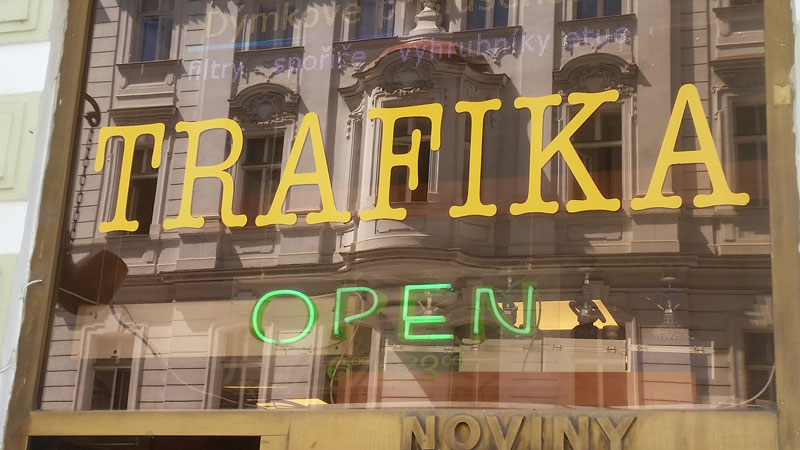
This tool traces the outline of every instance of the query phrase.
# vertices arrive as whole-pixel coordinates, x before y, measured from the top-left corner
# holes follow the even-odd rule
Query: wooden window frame
[[[5,432],[5,448],[26,449],[29,436],[127,436],[135,435],[210,436],[262,436],[262,448],[289,448],[289,423],[296,423],[293,428],[339,436],[339,448],[369,448],[369,442],[381,442],[387,447],[394,447],[393,434],[386,426],[400,422],[409,412],[320,412],[294,413],[284,412],[140,411],[118,412],[51,412],[35,411],[40,393],[55,295],[59,280],[57,276],[67,225],[65,221],[73,162],[72,152],[63,151],[63,144],[77,142],[79,132],[75,122],[81,108],[93,8],[93,2],[71,1],[68,6],[52,133],[44,172],[35,243],[30,262],[30,280],[43,280],[25,291],[23,319],[19,339],[18,359]],[[750,432],[757,433],[765,448],[800,449],[800,434],[796,430],[800,415],[800,384],[792,382],[800,366],[794,342],[800,342],[800,310],[795,303],[800,287],[800,255],[798,251],[800,222],[800,195],[797,188],[796,145],[793,108],[792,77],[795,41],[789,0],[765,1],[766,67],[768,137],[772,150],[769,155],[771,239],[780,245],[772,245],[773,303],[778,410],[766,412],[737,412],[715,411],[687,412],[650,411],[637,414],[637,420],[654,430],[663,430],[692,440],[712,441],[722,448],[737,435]],[[379,441],[363,432],[368,429],[382,430]],[[340,420],[342,414],[351,414],[347,420]],[[476,417],[485,414],[474,410]],[[714,433],[721,430],[731,433]]]

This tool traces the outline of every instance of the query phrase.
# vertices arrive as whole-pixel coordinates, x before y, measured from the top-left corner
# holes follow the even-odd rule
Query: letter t
[[[165,128],[163,123],[145,125],[112,127],[105,127],[100,130],[95,166],[95,172],[102,172],[105,161],[105,150],[108,140],[115,135],[123,138],[123,149],[115,212],[113,218],[110,222],[103,222],[99,224],[98,230],[102,233],[107,233],[113,231],[125,231],[132,232],[138,230],[139,222],[135,220],[128,220],[126,216],[128,195],[136,141],[140,136],[149,135],[153,136],[154,142],[151,165],[156,170],[160,165]]]

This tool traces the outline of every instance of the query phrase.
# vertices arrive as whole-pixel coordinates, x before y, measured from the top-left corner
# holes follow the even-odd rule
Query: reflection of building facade
[[[601,406],[732,404],[758,394],[771,378],[770,335],[770,251],[766,173],[763,16],[758,2],[655,2],[636,9],[633,0],[560,2],[500,2],[486,10],[455,0],[434,11],[406,1],[341,3],[232,1],[223,2],[123,0],[97,6],[87,90],[103,111],[101,127],[166,122],[167,132],[159,171],[148,166],[153,142],[137,141],[127,215],[141,224],[135,233],[102,235],[96,228],[114,212],[122,143],[110,144],[104,172],[77,169],[70,257],[77,267],[102,250],[118,255],[128,268],[123,284],[109,304],[57,310],[42,398],[42,409],[284,408],[340,403],[374,406],[409,405],[543,404]],[[235,182],[234,210],[252,218],[266,212],[304,113],[319,113],[337,206],[353,213],[354,221],[335,226],[307,225],[304,215],[320,208],[316,188],[293,188],[285,206],[300,217],[297,226],[227,228],[218,219],[222,190],[215,179],[196,182],[192,212],[206,219],[203,229],[164,231],[163,220],[178,215],[186,159],[187,137],[173,131],[175,122],[229,117],[241,124],[245,140],[242,158],[229,170]],[[604,106],[571,139],[602,194],[622,200],[620,212],[566,214],[563,204],[583,196],[565,164],[557,157],[544,170],[543,196],[563,205],[557,214],[511,216],[508,207],[527,193],[530,115],[513,107],[514,98],[562,94],[566,101],[545,119],[544,142],[549,142],[577,112],[565,99],[571,93],[619,89],[620,101]],[[646,192],[678,87],[689,82],[698,87],[730,185],[752,195],[750,206],[697,209],[687,205],[710,187],[703,166],[673,167],[666,188],[684,197],[684,208],[633,212],[629,202]],[[375,204],[381,124],[367,117],[370,108],[440,102],[444,107],[441,149],[432,152],[430,122],[408,118],[395,126],[395,152],[407,151],[420,131],[419,188],[407,189],[408,172],[394,169],[390,199],[410,212],[406,221],[361,221],[358,212]],[[278,289],[298,289],[313,298],[320,316],[308,337],[286,346],[265,345],[248,334],[251,309],[261,294]],[[496,217],[449,218],[448,209],[465,201],[471,123],[454,109],[457,101],[501,98],[503,109],[486,115],[482,199],[499,207]],[[502,300],[504,317],[523,326],[523,282],[536,282],[536,334],[522,338],[489,323],[482,340],[470,333],[474,288],[486,285],[511,292]],[[350,326],[344,342],[330,338],[337,288],[369,285],[388,302],[380,314]],[[447,342],[410,343],[398,338],[404,285],[450,284],[453,291],[420,290],[416,314],[447,317],[446,324],[415,329],[455,335]],[[271,306],[264,321],[265,333],[279,340],[297,335],[307,321],[305,305],[284,298]],[[198,165],[223,161],[229,141],[222,131],[203,134]],[[92,168],[98,131],[85,125],[78,157]],[[346,303],[349,316],[369,306],[366,299],[353,294]],[[691,126],[682,128],[680,148],[697,148]],[[642,30],[654,30],[664,38],[639,39]],[[313,160],[303,158],[300,170],[313,170]],[[82,295],[70,287],[61,297]],[[759,398],[775,399],[770,389]]]

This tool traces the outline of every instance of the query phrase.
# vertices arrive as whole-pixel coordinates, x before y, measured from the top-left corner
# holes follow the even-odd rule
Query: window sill
[[[238,55],[252,55],[277,54],[284,54],[289,55],[300,54],[304,53],[304,46],[287,46],[285,47],[273,47],[269,48],[247,49],[246,48],[236,49],[234,53]]]
[[[466,29],[449,33],[455,38],[462,36],[466,36],[473,35],[479,33],[489,33],[493,35],[497,34],[506,35],[512,35],[521,34],[522,28],[521,26],[510,25],[506,26],[483,28]]]
[[[624,22],[635,21],[636,17],[636,14],[628,13],[627,14],[611,15],[607,16],[589,17],[591,18],[570,19],[559,22],[559,25],[575,25],[588,24],[598,22]]]
[[[364,36],[350,36],[347,40],[342,42],[354,43],[366,41],[370,41],[389,40],[395,39],[399,36],[395,34],[388,35]]]
[[[764,4],[754,4],[752,5],[725,6],[712,8],[712,11],[718,16],[722,18],[723,16],[728,17],[732,16],[740,18],[758,16],[764,17]]]
[[[257,226],[248,222],[248,224],[243,227],[226,227],[226,233],[227,233],[233,236],[243,237],[248,236],[273,235],[278,232],[278,225]]]
[[[140,241],[144,242],[153,240],[153,236],[149,233],[136,233],[120,231],[114,231],[105,234],[106,240],[117,240],[136,241]]]
[[[141,61],[131,61],[123,63],[118,63],[117,67],[121,69],[132,68],[142,68],[143,71],[146,67],[148,70],[158,70],[155,68],[162,67],[177,67],[182,60],[180,59],[162,59],[164,60]]]
[[[175,106],[175,93],[176,81],[179,75],[181,60],[170,60],[121,63],[116,65],[118,76],[120,80],[115,86],[112,108],[117,109],[140,107],[146,104],[151,107]]]

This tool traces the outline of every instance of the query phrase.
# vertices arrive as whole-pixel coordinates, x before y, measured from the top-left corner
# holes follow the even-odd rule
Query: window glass
[[[131,374],[129,363],[118,363],[114,361],[104,363],[100,362],[95,364],[94,375],[92,382],[91,400],[89,409],[94,410],[123,410],[127,409]]]
[[[609,198],[622,198],[622,185],[623,181],[622,166],[622,111],[619,105],[606,105],[578,129],[573,138],[573,142],[578,155],[602,194]],[[573,176],[571,199],[584,199],[585,195],[577,181]],[[574,117],[581,108],[570,108],[570,117]]]
[[[169,0],[142,0],[138,19],[139,23],[138,38],[138,61],[150,61],[170,59],[173,24],[173,2]]]
[[[575,18],[580,19],[618,15],[622,14],[622,0],[577,0],[575,4]]]
[[[622,0],[605,0],[603,6],[603,15],[606,16],[618,15],[622,13]]]
[[[266,212],[270,202],[273,198],[280,179],[281,164],[283,148],[283,136],[274,135],[266,137],[250,138],[246,140],[242,158],[241,171],[242,184],[241,201],[242,212],[252,221],[257,216]]]
[[[681,2],[679,14],[667,14],[664,4],[602,0],[519,2],[294,2],[243,0],[228,8],[190,0],[97,1],[86,73],[86,94],[97,102],[99,126],[79,116],[54,309],[46,322],[50,338],[38,407],[43,410],[328,410],[381,408],[691,410],[776,408],[770,248],[763,17],[759,4]],[[694,36],[679,46],[663,36]],[[116,63],[137,55],[152,64]]]
[[[157,188],[158,172],[151,167],[151,163],[153,148],[151,143],[149,146],[138,147],[134,152],[134,158],[130,177],[131,181],[129,191],[127,217],[131,217],[139,222],[139,226],[135,233],[144,234],[149,233],[149,229],[152,222]]]
[[[248,49],[253,50],[267,48],[292,47],[296,10],[293,2],[285,2],[269,1],[259,3],[255,13],[244,15],[240,20],[240,24],[245,24],[249,22],[250,34]]]
[[[509,26],[509,13],[510,3],[504,0],[482,1],[475,1],[467,2],[467,30]]]
[[[394,35],[395,11],[395,1],[362,0],[357,3],[360,8],[358,16],[354,20],[354,39],[360,39],[386,37]]]
[[[737,164],[737,185],[739,189],[751,195],[753,206],[764,206],[768,200],[768,186],[766,108],[764,104],[734,106],[735,117],[734,122],[734,134],[735,156]]]
[[[578,0],[576,3],[576,12],[577,10],[576,18],[580,19],[585,18],[589,18],[598,16],[598,6],[603,0]]]

